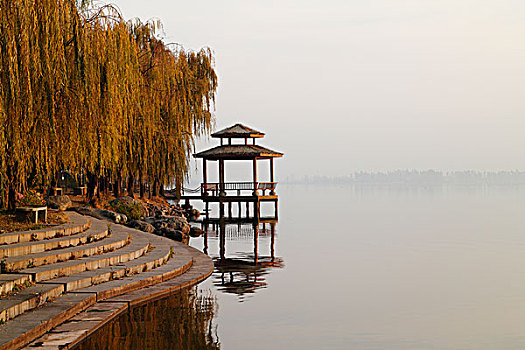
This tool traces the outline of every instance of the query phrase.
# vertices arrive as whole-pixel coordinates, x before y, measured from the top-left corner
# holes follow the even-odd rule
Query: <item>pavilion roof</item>
[[[251,128],[239,123],[211,134],[212,137],[217,138],[259,138],[264,137],[265,134],[261,132]]]
[[[274,151],[259,145],[235,144],[237,145],[223,145],[212,148],[195,154],[195,158],[218,159],[242,159],[265,158],[270,158],[281,157],[284,155],[282,153]]]

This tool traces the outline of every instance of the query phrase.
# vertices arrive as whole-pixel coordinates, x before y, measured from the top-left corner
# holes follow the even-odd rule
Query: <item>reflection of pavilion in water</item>
[[[213,237],[218,238],[218,244],[219,256],[214,259],[215,266],[214,283],[218,289],[226,293],[235,294],[242,297],[246,294],[251,294],[262,288],[266,288],[267,284],[265,277],[273,268],[284,268],[283,260],[275,256],[276,220],[256,221],[242,221],[226,224],[225,220],[215,220],[202,223],[204,231],[204,246],[203,251],[208,255],[208,238]],[[226,241],[253,241],[253,251],[239,254],[234,257],[227,257],[226,246]],[[259,242],[260,238],[269,239],[269,255],[259,255]]]

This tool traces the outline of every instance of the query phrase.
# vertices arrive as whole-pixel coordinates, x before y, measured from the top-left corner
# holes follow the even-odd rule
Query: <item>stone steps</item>
[[[118,225],[114,225],[112,236],[131,241],[126,247],[102,254],[20,270],[19,275],[27,275],[30,281],[36,282],[35,285],[25,288],[15,294],[9,295],[0,300],[0,322],[5,322],[54,298],[64,293],[114,280],[152,270],[166,263],[170,257],[172,246],[166,244],[166,239],[154,236]],[[88,231],[94,230],[98,232],[108,229],[106,223],[98,220],[93,220],[91,227]],[[101,243],[110,238],[105,238]],[[58,249],[58,253],[64,249]]]
[[[115,267],[100,268],[92,271],[87,271],[74,274],[66,277],[62,277],[39,283],[33,286],[26,288],[15,294],[4,299],[0,300],[0,322],[5,322],[12,319],[26,311],[36,308],[66,292],[71,292],[75,290],[100,284],[106,282],[137,274],[154,269],[168,261],[171,251],[171,247],[164,247],[155,249],[147,255]]]
[[[78,289],[73,293],[94,293],[97,297],[97,301],[105,300],[126,293],[163,282],[183,274],[193,266],[193,256],[180,246],[175,248],[171,258],[164,264],[154,269],[120,279],[107,281],[109,282]]]
[[[0,234],[0,245],[12,244],[35,241],[40,241],[53,238],[65,236],[70,236],[84,231],[88,229],[91,221],[79,214],[71,212],[72,213],[68,213],[70,219],[69,223],[49,228],[46,228],[38,230],[18,232],[13,232]]]
[[[70,292],[107,282],[120,279],[138,274],[155,269],[160,266],[165,264],[170,258],[172,250],[172,246],[161,246],[153,249],[146,254],[136,259],[123,263],[107,267],[79,273],[70,276],[58,278],[43,282],[45,284],[54,284],[59,283],[64,285],[66,292]]]
[[[109,289],[107,284],[120,281],[109,282],[96,287],[100,290],[95,294],[83,292],[72,293],[59,297],[54,303],[50,303],[39,309],[21,316],[13,321],[13,323],[0,328],[0,350],[12,349],[7,344],[5,346],[3,340],[5,332],[12,331],[10,338],[12,345],[17,340],[21,342],[24,338],[22,326],[29,322],[33,324],[25,326],[33,332],[42,324],[37,321],[43,318],[42,314],[47,314],[49,318],[46,325],[62,323],[22,349],[74,349],[84,339],[123,313],[132,312],[134,308],[146,302],[167,296],[198,283],[208,277],[212,272],[214,267],[213,262],[210,258],[190,247],[179,245],[175,245],[177,254],[164,265],[150,272],[146,272],[130,278],[137,280],[142,277],[142,287],[108,298],[103,296],[111,295],[112,290],[118,290],[119,286]],[[79,304],[84,303],[88,300],[92,302],[93,295],[99,300],[81,312],[72,317],[73,310],[64,308],[73,300],[77,300]],[[192,263],[188,269],[173,275],[168,269],[174,270],[181,266],[174,263],[177,257],[182,259],[191,257]],[[65,305],[60,309],[52,306],[54,304]],[[134,282],[128,282],[128,287]],[[62,321],[67,317],[67,322]]]
[[[36,308],[53,299],[61,295],[64,291],[64,286],[60,284],[50,285],[37,284],[37,285],[26,288],[14,295],[8,297],[8,298],[0,300],[0,322],[5,322],[12,319],[28,310]]]
[[[146,236],[138,234],[131,235],[131,242],[123,248],[102,254],[63,262],[20,270],[19,273],[28,274],[32,276],[32,281],[39,282],[50,280],[56,278],[68,276],[86,271],[99,269],[113,265],[124,263],[137,258],[145,254],[150,247],[149,241]],[[113,235],[118,236],[123,235],[127,237],[130,234],[120,227],[113,227]]]
[[[91,225],[86,231],[73,233],[71,237],[60,237],[56,234],[45,236],[50,238],[40,241],[15,243],[0,247],[1,254],[8,254],[10,248],[37,250],[33,253],[10,256],[3,259],[4,268],[18,273],[0,275],[0,286],[5,292],[0,299],[0,324],[8,322],[0,327],[0,350],[20,348],[53,327],[100,300],[114,297],[168,280],[182,275],[193,266],[193,257],[202,253],[177,242],[112,223],[109,236],[107,222],[91,218]],[[72,221],[80,222],[82,218],[77,214],[71,213]],[[49,310],[48,318],[42,314],[43,310]],[[26,287],[13,289],[18,284]],[[51,247],[47,243],[51,243],[54,249],[45,249]]]
[[[31,276],[26,274],[0,274],[0,296],[4,296],[9,293],[13,291],[17,286],[24,286],[27,282],[31,282]]]
[[[99,220],[96,221],[92,220],[90,227],[85,231],[74,235],[28,242],[17,243],[0,246],[0,258],[6,258],[33,254],[51,250],[81,245],[102,239],[108,236],[109,234],[108,224]]]
[[[74,259],[96,255],[122,248],[128,244],[131,240],[128,234],[124,232],[112,232],[111,236],[105,239],[82,245],[62,249],[47,251],[40,253],[7,258],[2,263],[2,271],[6,273],[10,273],[33,267],[58,263]]]

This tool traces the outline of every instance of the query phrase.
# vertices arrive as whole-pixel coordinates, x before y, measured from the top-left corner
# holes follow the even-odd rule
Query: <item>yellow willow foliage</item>
[[[217,85],[217,78],[213,68],[213,60],[210,50],[187,53],[181,49],[176,52],[170,51],[162,41],[155,39],[153,34],[157,25],[153,23],[142,24],[138,21],[132,24],[136,42],[141,49],[140,57],[141,71],[143,76],[142,103],[142,122],[149,126],[140,139],[140,146],[148,150],[138,154],[135,161],[142,166],[139,167],[148,178],[157,180],[166,184],[172,183],[175,178],[186,174],[190,152],[196,135],[210,131],[212,126],[211,108],[214,102],[214,95]]]
[[[5,120],[3,128],[3,147],[0,152],[4,167],[1,172],[6,175],[6,186],[13,190],[21,190],[30,172],[44,172],[48,174],[56,170],[59,155],[51,149],[58,144],[61,137],[60,133],[67,121],[62,119],[65,115],[57,113],[59,93],[65,87],[68,78],[65,48],[72,6],[71,2],[43,0],[37,2],[29,0],[2,0],[0,7],[0,52],[1,58],[0,83],[2,87],[0,91],[0,100]]]
[[[173,51],[155,35],[160,23],[125,22],[117,11],[109,5],[99,9],[86,9],[87,1],[61,0],[1,0],[0,5],[0,208],[12,200],[15,192],[24,190],[28,185],[48,185],[59,171],[85,172],[112,179],[123,176],[138,177],[143,181],[169,184],[185,176],[189,157],[195,136],[209,133],[213,124],[212,111],[217,83],[211,51],[187,52],[180,48]]]

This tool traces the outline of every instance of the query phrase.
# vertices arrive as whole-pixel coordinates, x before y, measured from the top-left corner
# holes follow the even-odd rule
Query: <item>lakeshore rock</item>
[[[200,213],[197,209],[193,209],[193,208],[191,209],[186,211],[186,215],[188,218],[189,219],[195,221],[200,217]]]
[[[168,227],[176,230],[180,230],[185,235],[189,234],[191,228],[186,219],[187,218],[181,217],[169,217],[167,221],[168,223]]]
[[[196,227],[191,227],[189,233],[190,237],[198,237],[204,234],[204,232],[203,230]]]
[[[188,235],[183,233],[182,231],[171,228],[167,227],[169,228],[166,228],[162,229],[163,236],[164,236],[171,239],[187,244],[189,243],[189,237]]]
[[[133,220],[128,223],[128,226],[145,232],[152,233],[155,231],[155,227],[149,223],[144,221],[137,220]]]
[[[181,208],[177,206],[167,204],[153,203],[147,203],[146,205],[148,213],[147,217],[148,216],[158,217],[167,216],[183,216],[185,211]]]
[[[68,195],[61,195],[59,196],[49,196],[47,199],[47,203],[48,207],[62,211],[64,211],[72,207],[72,202]]]
[[[116,198],[109,203],[113,208],[120,208],[125,207],[123,208],[135,206],[139,208],[140,212],[140,217],[145,217],[149,215],[149,213],[148,206],[142,202],[138,200],[132,198],[128,196],[124,196]]]
[[[140,219],[130,220],[126,215],[108,210],[93,208],[88,206],[75,208],[76,211],[84,215],[88,215],[100,219],[108,219],[116,223],[125,224],[130,227],[146,232],[165,237],[187,244],[189,244],[190,237],[197,237],[205,233],[197,228],[192,228],[188,222],[188,219],[195,218],[201,214],[190,206],[183,210],[181,207],[157,200],[153,202],[148,202],[144,203],[131,197],[123,196],[114,200],[109,203],[114,209],[123,208],[122,211],[126,211],[127,207],[138,203],[144,218]]]
[[[123,214],[114,212],[112,211],[101,209],[94,209],[99,212],[99,214],[115,222],[116,223],[126,223],[127,221],[127,216]]]

